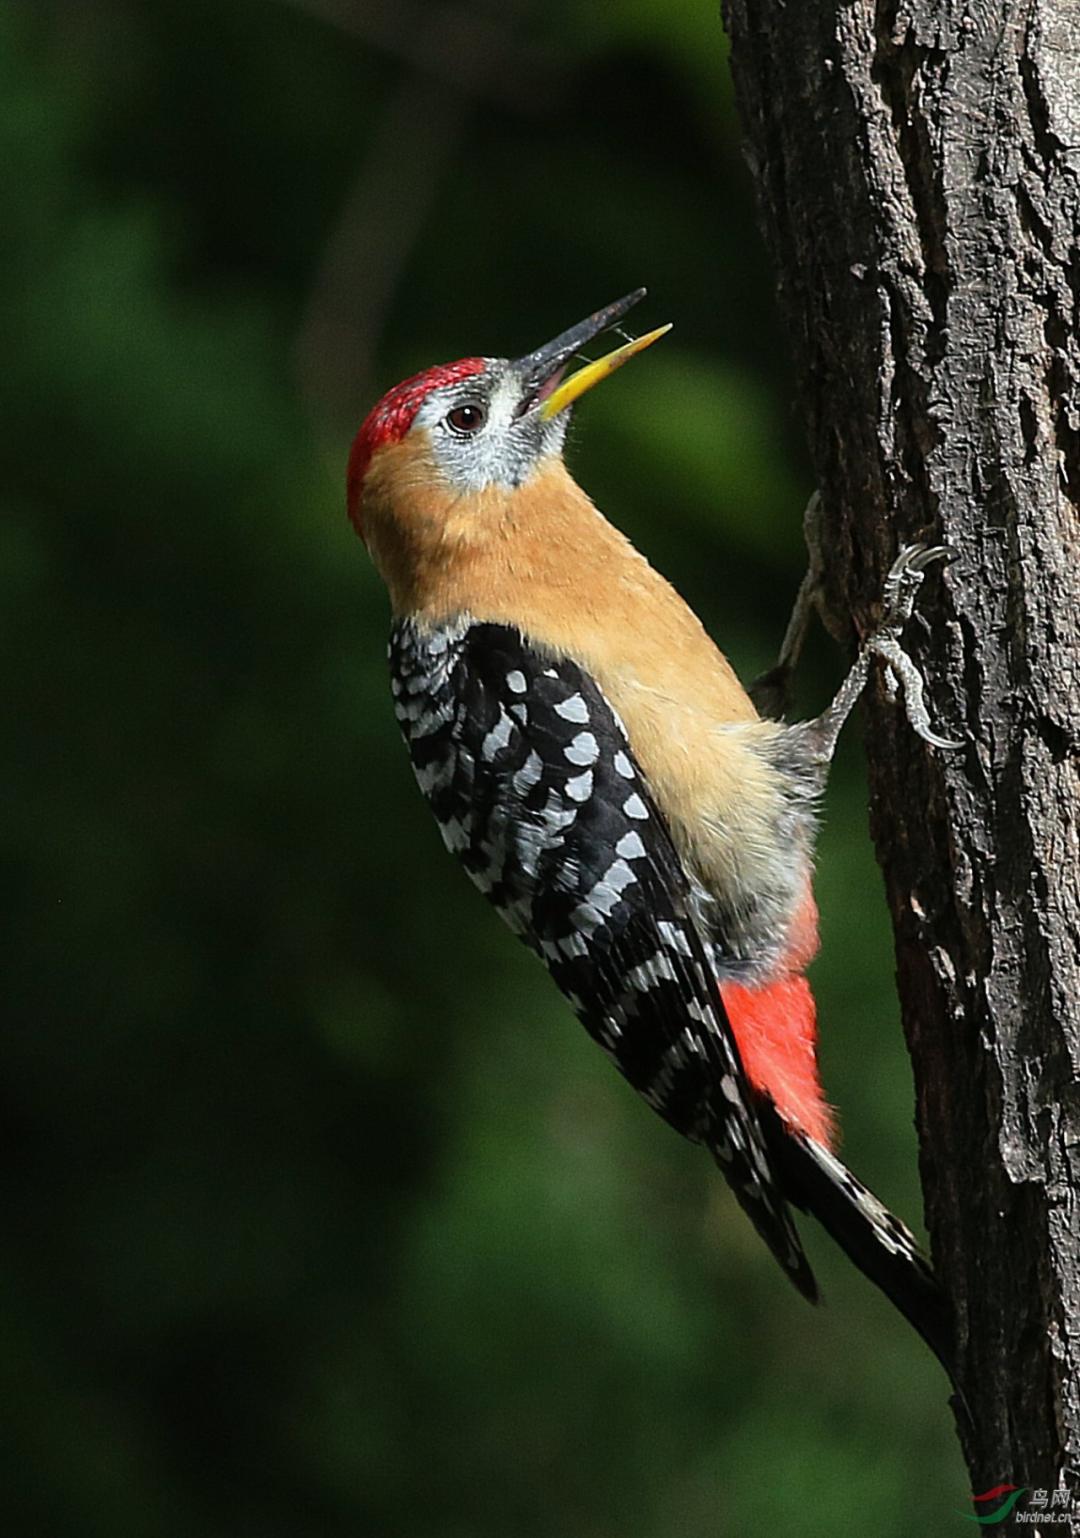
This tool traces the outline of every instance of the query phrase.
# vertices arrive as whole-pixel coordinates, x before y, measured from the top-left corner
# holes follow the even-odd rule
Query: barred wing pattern
[[[390,642],[391,688],[418,782],[434,812],[445,842],[513,930],[539,955],[582,1022],[633,1086],[678,1132],[710,1149],[751,1220],[801,1292],[815,1298],[815,1285],[790,1217],[753,1093],[746,1081],[703,941],[692,919],[689,881],[617,715],[595,682],[573,660],[543,652],[510,626],[464,621],[429,629],[404,620],[395,627]]]

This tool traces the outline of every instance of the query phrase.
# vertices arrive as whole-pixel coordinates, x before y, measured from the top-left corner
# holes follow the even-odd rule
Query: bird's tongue
[[[568,362],[559,366],[539,385],[527,391],[516,409],[515,416],[522,417],[540,406],[557,388],[562,381],[569,366]]]
[[[535,393],[532,404],[539,405],[550,396],[561,382],[567,372],[568,364],[563,364],[554,371]]]

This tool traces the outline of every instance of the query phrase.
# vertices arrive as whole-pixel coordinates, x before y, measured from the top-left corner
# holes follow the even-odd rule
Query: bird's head
[[[391,389],[368,414],[353,443],[348,470],[348,515],[380,565],[380,546],[390,545],[399,552],[403,540],[418,548],[493,515],[509,493],[525,485],[562,453],[571,403],[668,330],[667,325],[624,344],[567,376],[573,355],[616,322],[646,293],[641,288],[586,319],[520,359],[473,357],[428,369]]]

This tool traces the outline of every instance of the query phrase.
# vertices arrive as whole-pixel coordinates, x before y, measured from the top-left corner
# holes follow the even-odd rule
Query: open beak
[[[521,414],[536,408],[542,420],[549,420],[635,355],[645,349],[671,329],[670,325],[665,325],[622,345],[563,379],[563,372],[568,361],[588,343],[616,323],[645,296],[646,290],[641,288],[600,310],[518,361],[515,366],[524,380],[526,392],[520,410]]]

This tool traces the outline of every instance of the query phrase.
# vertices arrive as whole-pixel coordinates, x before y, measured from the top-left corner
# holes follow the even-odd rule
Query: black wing
[[[758,1230],[802,1292],[816,1297],[814,1281],[796,1235],[693,911],[689,881],[617,715],[591,677],[573,661],[540,651],[510,627],[481,624],[427,633],[400,625],[390,645],[398,711],[416,773],[449,845],[513,929],[539,954],[583,1023],[634,1087],[678,1132],[709,1147]]]

